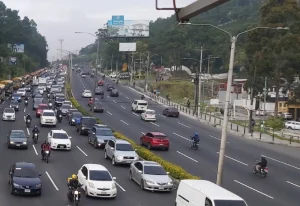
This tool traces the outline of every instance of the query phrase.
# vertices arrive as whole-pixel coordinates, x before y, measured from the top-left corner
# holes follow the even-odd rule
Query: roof
[[[155,112],[155,110],[150,109],[146,109],[146,113],[148,111]]]
[[[140,161],[143,165],[152,166],[162,166],[158,163],[153,161]]]
[[[25,133],[23,130],[11,130],[11,132],[24,132]]]
[[[205,180],[181,180],[181,182],[183,182],[191,187],[195,188],[196,190],[200,191],[206,195],[206,196],[210,197],[215,200],[243,200],[242,198],[231,192],[219,186],[212,182]]]
[[[85,166],[90,170],[103,170],[107,171],[107,168],[102,165],[98,164],[86,164],[82,165]]]
[[[24,168],[25,167],[35,167],[35,164],[26,162],[17,162],[15,163],[16,167]]]
[[[135,101],[146,103],[149,103],[145,100],[138,99],[134,100]]]
[[[149,132],[155,136],[166,136],[164,133],[158,132]]]
[[[55,112],[53,110],[49,109],[47,110],[43,110],[43,112]]]
[[[82,119],[96,119],[94,117],[88,116],[83,116]]]
[[[101,128],[108,128],[108,126],[103,124],[95,124],[94,127]]]
[[[120,139],[116,139],[115,142],[117,143],[130,144],[128,141]]]
[[[62,130],[51,130],[52,133],[68,133],[66,131]]]

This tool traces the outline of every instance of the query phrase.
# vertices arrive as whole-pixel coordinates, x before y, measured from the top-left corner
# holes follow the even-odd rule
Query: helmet
[[[44,141],[44,144],[47,144],[47,141]]]
[[[37,126],[35,124],[34,129],[37,129]]]
[[[77,175],[76,174],[72,174],[72,179],[77,179]]]
[[[195,136],[199,136],[197,132],[193,135]]]

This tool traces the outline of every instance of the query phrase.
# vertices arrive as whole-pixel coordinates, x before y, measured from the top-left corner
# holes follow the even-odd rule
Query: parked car
[[[255,116],[266,116],[267,114],[267,112],[262,110],[258,110],[255,112]]]
[[[285,124],[285,128],[290,129],[296,130],[300,130],[300,122],[294,121],[287,121]]]
[[[283,113],[282,116],[284,119],[289,120],[293,119],[293,115],[290,113]]]

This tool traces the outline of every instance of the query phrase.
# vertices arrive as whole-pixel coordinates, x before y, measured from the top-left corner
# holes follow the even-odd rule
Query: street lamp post
[[[72,67],[73,67],[72,63],[73,65],[72,60],[73,52],[66,50],[57,49],[61,51],[61,52],[65,52],[69,54],[68,57],[69,55],[69,67],[67,71],[67,81],[65,81],[65,86],[64,93],[65,91],[65,96],[67,96],[66,83],[68,83],[71,87],[72,83]]]
[[[287,30],[290,28],[285,28],[279,27],[275,28],[269,27],[256,27],[242,32],[234,36],[229,32],[223,29],[211,24],[198,24],[184,23],[180,23],[183,25],[203,26],[207,26],[215,28],[223,32],[228,34],[230,36],[231,46],[229,64],[227,88],[225,100],[224,115],[223,120],[222,131],[220,148],[219,157],[218,167],[217,178],[217,184],[222,186],[223,172],[224,159],[225,155],[227,134],[228,120],[228,113],[230,102],[230,98],[232,79],[234,62],[234,58],[236,46],[236,43],[239,36],[248,32],[259,29],[281,30]]]

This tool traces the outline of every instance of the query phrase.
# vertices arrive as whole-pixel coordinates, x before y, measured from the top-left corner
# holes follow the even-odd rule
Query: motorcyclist
[[[28,102],[29,98],[28,96],[27,96],[23,99],[26,101],[27,100]]]
[[[77,175],[73,174],[72,175],[72,176],[68,178],[68,184],[67,184],[69,189],[68,192],[68,199],[71,200],[72,200],[72,195],[74,190],[82,186],[81,185],[80,183],[79,183]],[[79,199],[80,201],[80,196]]]
[[[39,130],[37,126],[35,125],[33,129],[32,130],[32,135],[34,136],[35,133],[39,134]]]
[[[58,119],[60,118],[60,114],[62,117],[62,112],[60,108],[57,108],[56,117]]]
[[[117,79],[116,84],[120,83],[119,82],[119,79]]]
[[[49,151],[49,158],[50,156],[51,147],[49,143],[45,141],[42,146],[42,160],[46,159],[44,157],[45,155],[45,151]]]
[[[44,160],[44,148],[47,143],[47,141],[44,141],[41,145],[41,152],[42,160]]]
[[[198,133],[197,132],[193,135],[195,136],[191,136],[193,137],[191,138],[193,142],[193,146],[196,146],[197,143],[200,142],[200,138]]]
[[[262,169],[265,169],[263,168],[267,167],[267,162],[266,158],[262,156],[261,159],[261,161],[256,164],[256,170],[259,171]]]
[[[28,115],[27,113],[26,118],[26,124],[29,119],[31,123],[32,119],[32,118],[29,113]]]
[[[141,95],[141,100],[144,100],[145,98],[145,96],[143,95]]]

